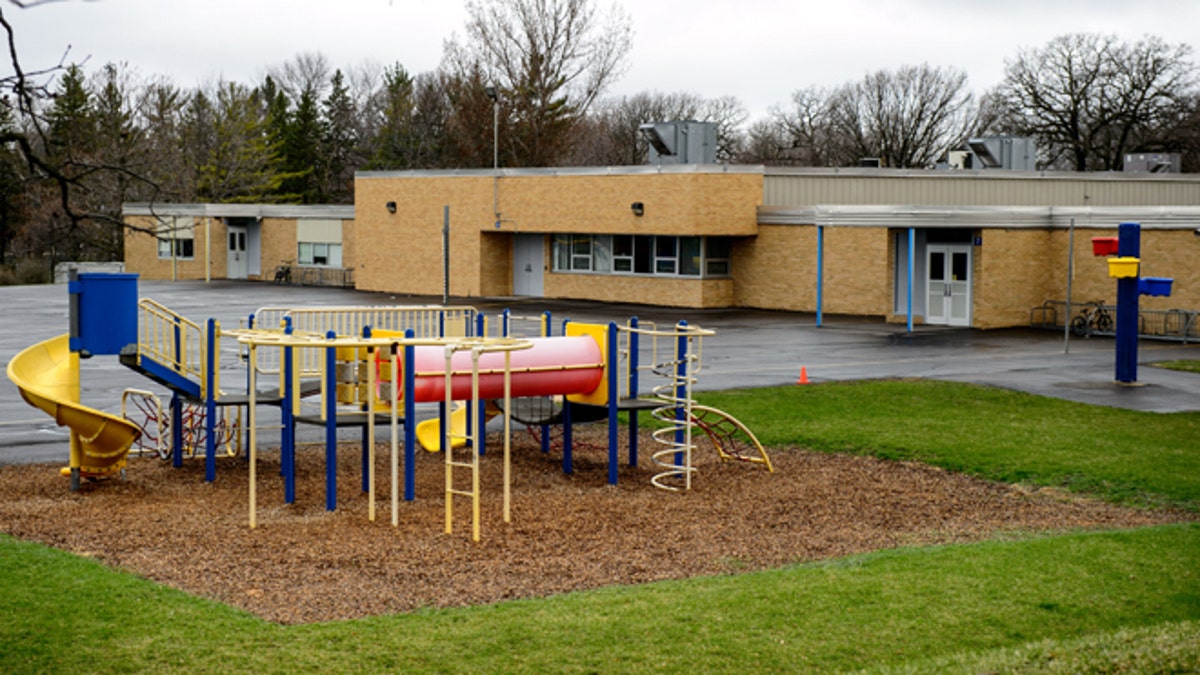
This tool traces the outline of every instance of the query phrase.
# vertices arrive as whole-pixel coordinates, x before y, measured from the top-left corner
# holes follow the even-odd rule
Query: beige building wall
[[[128,216],[125,221],[134,229],[127,229],[124,241],[124,260],[127,271],[139,274],[141,279],[154,280],[193,280],[206,278],[206,261],[210,278],[224,278],[226,274],[226,227],[220,219],[193,217],[193,259],[158,258],[158,237],[152,232],[156,232],[156,219],[149,216]]]
[[[357,285],[362,290],[419,294],[441,294],[443,281],[442,235],[444,207],[450,207],[450,294],[455,296],[506,295],[512,292],[512,235],[518,233],[646,234],[752,236],[757,230],[756,209],[763,193],[761,172],[684,167],[679,170],[640,170],[615,175],[604,169],[503,175],[495,182],[490,172],[446,173],[431,172],[361,173],[356,177]],[[731,283],[651,277],[627,279],[616,275],[555,274],[550,271],[551,240],[546,237],[544,296],[602,300],[617,298],[617,288],[653,288],[653,296],[684,307],[732,296]],[[645,215],[636,216],[630,206],[641,201]],[[498,228],[494,212],[494,193],[501,216]],[[643,302],[657,302],[645,296],[631,296]],[[388,202],[396,203],[396,213],[388,212]]]
[[[792,311],[814,311],[816,307],[816,226],[786,225],[760,225],[758,236],[738,240],[733,247],[734,304],[739,306]]]

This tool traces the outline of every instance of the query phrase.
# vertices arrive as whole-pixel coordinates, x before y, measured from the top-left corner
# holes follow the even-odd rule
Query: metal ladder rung
[[[451,460],[446,463],[450,466],[464,468],[474,468],[474,464],[470,462],[465,462],[455,461]]]
[[[452,494],[460,495],[465,496],[474,496],[474,493],[472,491],[457,489],[451,489],[447,490]]]

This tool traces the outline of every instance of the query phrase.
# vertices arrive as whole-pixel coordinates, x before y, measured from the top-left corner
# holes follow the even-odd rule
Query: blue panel
[[[126,345],[136,343],[138,338],[138,303],[137,274],[115,274],[87,273],[78,275],[79,349],[87,351],[94,355],[118,355]]]

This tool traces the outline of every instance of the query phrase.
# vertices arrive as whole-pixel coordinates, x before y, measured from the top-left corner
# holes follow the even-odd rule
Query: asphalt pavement
[[[681,321],[715,332],[702,340],[702,360],[696,390],[796,385],[803,370],[811,387],[823,382],[883,378],[927,378],[984,384],[1092,404],[1164,413],[1200,410],[1200,375],[1150,367],[1155,360],[1200,359],[1200,344],[1141,340],[1137,383],[1130,385],[1115,383],[1114,340],[1102,337],[1065,339],[1062,332],[1027,329],[984,330],[919,327],[910,334],[902,326],[869,319],[827,316],[818,328],[813,314],[737,309],[691,309],[524,298],[453,298],[449,305],[471,305],[492,318],[507,307],[520,325],[550,312],[557,335],[561,320],[623,323],[632,316],[663,329]],[[239,327],[258,307],[438,305],[442,298],[221,280],[210,282],[139,281],[139,296],[152,299],[199,323],[216,317],[224,328]],[[68,331],[68,297],[66,285],[0,287],[0,362],[6,363],[25,347]],[[68,433],[40,411],[26,404],[8,378],[0,378],[0,463],[66,461]],[[81,399],[85,405],[120,415],[122,392],[128,388],[151,390],[166,403],[170,392],[119,364],[116,356],[96,356],[81,365]],[[223,373],[222,383],[239,382],[238,373]],[[237,368],[236,354],[221,359]],[[348,438],[357,437],[358,430],[344,430]],[[308,430],[314,440],[319,431]]]

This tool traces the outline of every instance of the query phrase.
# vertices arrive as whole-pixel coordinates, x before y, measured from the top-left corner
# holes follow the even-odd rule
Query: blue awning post
[[[820,328],[823,324],[823,252],[824,226],[817,225],[817,272],[816,295],[816,326]]]
[[[1117,303],[1115,327],[1116,332],[1115,343],[1116,356],[1115,367],[1116,381],[1123,383],[1133,383],[1137,381],[1137,369],[1139,302],[1139,275],[1117,279]],[[1120,223],[1118,229],[1118,257],[1140,258],[1140,223]]]
[[[325,348],[326,356],[325,362],[326,392],[325,404],[326,476],[326,507],[328,511],[335,511],[337,501],[337,389],[336,366],[336,347],[331,345]],[[331,341],[336,339],[336,333],[332,331],[327,331],[326,338]]]
[[[906,329],[909,334],[913,331],[913,303],[915,264],[915,228],[909,227],[908,232],[907,281],[907,305],[906,312],[907,316],[906,325]]]

